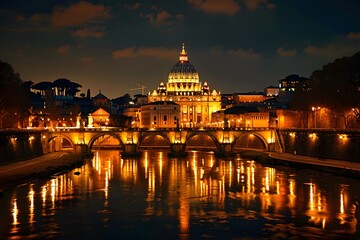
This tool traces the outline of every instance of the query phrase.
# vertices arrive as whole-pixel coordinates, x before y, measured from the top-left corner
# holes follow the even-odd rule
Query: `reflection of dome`
[[[199,76],[194,66],[188,61],[188,57],[184,47],[184,44],[182,47],[182,51],[180,52],[179,61],[179,62],[174,65],[169,74],[169,78],[168,79],[169,83],[172,82],[199,82]]]

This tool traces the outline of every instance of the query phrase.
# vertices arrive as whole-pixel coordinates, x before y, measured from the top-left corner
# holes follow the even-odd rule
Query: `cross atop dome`
[[[183,63],[184,62],[188,62],[188,58],[187,54],[185,50],[185,45],[183,42],[182,47],[182,49],[180,53],[179,60],[179,61]]]

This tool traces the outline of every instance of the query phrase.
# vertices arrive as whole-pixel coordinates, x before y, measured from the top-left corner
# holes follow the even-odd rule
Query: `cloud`
[[[150,14],[152,13],[146,14],[140,13],[140,16],[146,18],[153,24],[159,26],[170,24],[170,22],[169,20],[173,17],[165,10],[163,10],[156,14]],[[178,16],[175,17],[178,19]]]
[[[155,21],[156,24],[159,25],[165,24],[166,22],[171,16],[168,12],[164,10],[164,11],[159,12],[156,16]]]
[[[239,4],[234,0],[187,0],[190,4],[206,13],[217,14],[223,14],[231,16],[237,13],[241,8]]]
[[[112,55],[114,59],[128,58],[143,57],[147,57],[159,59],[174,59],[179,53],[179,49],[172,49],[161,47],[148,48],[144,47],[130,47],[125,49],[117,50],[112,52]]]
[[[83,1],[78,2],[80,3],[75,3],[66,8],[56,8],[53,13],[51,19],[52,25],[59,27],[64,27],[75,26],[85,24],[91,22],[97,21],[101,21],[110,17],[109,13],[110,9],[101,4],[97,5]]]
[[[347,36],[347,38],[352,39],[354,39],[359,40],[360,38],[360,32],[350,32]]]
[[[251,49],[246,50],[242,49],[232,49],[234,50],[229,50],[228,53],[229,55],[246,59],[259,59],[260,57],[261,56],[257,53],[256,53]]]
[[[90,37],[100,38],[104,36],[105,32],[97,29],[85,28],[81,29],[79,29],[71,31],[71,35],[75,37],[87,38]]]
[[[287,50],[283,48],[279,48],[277,49],[277,53],[279,56],[286,57],[293,57],[297,55],[297,53],[296,49],[291,50]]]
[[[275,8],[275,4],[271,3],[268,3],[268,0],[243,0],[244,3],[249,10],[254,11],[258,10],[262,5],[263,5],[270,10]]]
[[[127,4],[124,5],[125,8],[129,10],[137,10],[141,7],[141,3],[137,2],[137,3],[131,5]]]
[[[328,45],[320,47],[311,45],[307,46],[304,50],[304,52],[310,55],[319,56],[324,57],[335,58],[352,55],[353,54],[359,49],[359,46],[357,46],[346,44],[328,44]]]
[[[61,55],[65,55],[69,53],[70,51],[70,46],[68,45],[64,45],[62,46],[61,46],[56,49],[55,48],[55,52]]]

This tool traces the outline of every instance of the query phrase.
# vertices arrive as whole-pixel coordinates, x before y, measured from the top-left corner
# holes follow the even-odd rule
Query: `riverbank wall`
[[[299,170],[303,169],[320,171],[321,172],[330,173],[336,175],[355,178],[360,178],[360,163],[345,161],[341,160],[325,159],[320,159],[312,157],[299,155],[294,155],[286,153],[278,154],[280,153],[265,152],[249,150],[244,150],[239,153],[242,158],[250,159],[262,164],[270,166],[287,167],[295,168]]]
[[[20,160],[32,158],[37,157],[43,155],[43,149],[41,135],[41,131],[11,130],[4,131],[0,131],[0,165],[18,161]]]
[[[318,129],[280,129],[278,131],[283,148],[283,152],[286,153],[308,156],[323,159],[335,159],[354,162],[360,162],[360,131],[358,130]]]

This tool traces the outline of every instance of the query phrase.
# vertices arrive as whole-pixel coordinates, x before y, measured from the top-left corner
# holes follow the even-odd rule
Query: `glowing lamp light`
[[[292,132],[288,134],[290,135],[288,136],[295,137],[296,135],[296,134]]]
[[[316,134],[314,133],[310,133],[309,136],[310,138],[315,139],[316,138]]]
[[[348,139],[347,138],[347,135],[345,134],[339,134],[339,139],[344,140]]]

